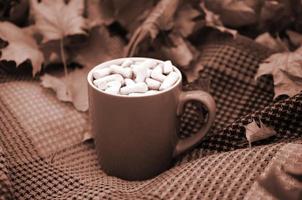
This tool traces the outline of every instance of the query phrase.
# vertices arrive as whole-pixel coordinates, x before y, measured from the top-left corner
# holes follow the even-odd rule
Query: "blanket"
[[[39,81],[26,75],[0,72],[0,199],[164,199],[299,199],[302,195],[302,166],[302,92],[294,96],[273,100],[273,77],[267,76],[256,82],[254,77],[260,62],[270,54],[267,49],[242,36],[235,39],[224,36],[210,37],[201,44],[201,62],[204,67],[199,73],[199,79],[184,87],[188,89],[199,88],[201,79],[211,79],[210,90],[217,104],[217,116],[211,130],[197,147],[176,160],[170,169],[151,179],[143,181],[128,181],[106,175],[98,163],[93,140],[83,142],[83,133],[87,131],[89,122],[87,113],[77,112],[71,104],[58,101],[52,91],[41,87]],[[202,123],[199,106],[191,102],[186,108],[180,124],[182,137],[186,137],[196,132]],[[259,120],[276,131],[276,135],[253,143],[250,149],[245,133],[245,126],[254,120]]]

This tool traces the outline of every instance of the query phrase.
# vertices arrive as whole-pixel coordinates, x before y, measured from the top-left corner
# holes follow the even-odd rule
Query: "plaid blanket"
[[[0,199],[220,199],[301,199],[302,151],[302,93],[290,98],[283,98],[273,101],[273,86],[272,77],[264,77],[258,84],[254,80],[254,76],[261,61],[269,55],[269,51],[246,38],[240,36],[235,40],[231,38],[222,36],[215,36],[206,40],[201,46],[201,61],[205,68],[199,73],[199,79],[210,78],[211,82],[211,93],[217,102],[217,115],[214,125],[201,144],[190,152],[175,161],[173,167],[167,171],[149,180],[130,182],[106,175],[97,161],[94,143],[90,141],[82,142],[83,133],[87,131],[88,117],[86,113],[80,113],[74,110],[70,104],[59,102],[55,97],[52,91],[42,88],[38,81],[24,75],[8,75],[0,72]],[[253,143],[252,148],[248,147],[244,126],[256,119],[275,129],[277,134],[267,139]],[[181,133],[183,137],[194,134],[202,122],[198,105],[192,103],[187,105],[181,124]],[[199,87],[197,81],[185,88]]]

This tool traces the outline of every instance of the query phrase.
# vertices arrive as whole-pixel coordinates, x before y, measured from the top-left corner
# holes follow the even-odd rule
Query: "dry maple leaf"
[[[40,70],[44,59],[43,55],[40,51],[36,42],[33,38],[21,29],[13,24],[9,22],[0,22],[0,40],[7,41],[7,46],[1,49],[0,50],[0,60],[14,61],[17,66],[27,60],[30,60],[33,68],[32,73],[34,76]]]
[[[257,16],[253,8],[251,7],[254,5],[249,5],[250,3],[245,0],[207,0],[205,1],[207,8],[208,8],[212,11],[219,14],[223,23],[224,24],[228,26],[235,27],[243,26],[245,25],[249,25],[257,22]],[[254,1],[252,4],[257,1],[252,0]]]
[[[83,16],[84,10],[84,0],[72,0],[68,1],[58,0],[42,0],[41,2],[37,0],[31,0],[31,11],[33,14],[35,21],[35,25],[39,31],[43,36],[43,42],[54,40],[58,40],[63,38],[67,36],[78,34],[86,34],[85,29],[87,26],[85,19]]]
[[[100,19],[102,25],[108,25],[114,22],[118,23],[124,28],[128,31],[131,32],[140,25],[150,11],[154,4],[154,0],[141,0],[137,1],[129,0],[91,0],[87,1],[88,13],[88,17],[95,21],[96,17]]]
[[[260,35],[255,38],[255,42],[256,42],[265,46],[276,52],[284,51],[288,50],[288,48],[280,38],[281,37],[274,38],[267,32],[264,33]]]
[[[293,96],[301,92],[302,88],[302,46],[294,52],[290,52],[278,53],[272,55],[268,58],[260,65],[255,77],[257,80],[260,76],[268,74],[272,74],[274,81],[274,90],[275,94],[274,98],[279,97],[277,96],[284,95]]]
[[[47,66],[53,64],[61,64],[63,59],[60,49],[60,45],[58,41],[49,41],[51,42],[44,43],[40,45],[40,48],[44,55],[45,60],[44,61],[44,65]],[[64,54],[64,59],[66,59],[68,64],[70,61],[70,56],[68,51],[65,51]]]
[[[157,2],[157,0],[138,0],[140,1],[134,0],[136,1],[130,0],[107,0],[107,2],[112,2],[114,10],[114,20],[118,22],[130,32],[132,32],[138,27],[139,27],[146,18],[154,6],[155,2]]]
[[[179,3],[179,0],[160,0],[159,2],[153,9],[149,15],[146,19],[134,32],[128,44],[125,54],[127,56],[131,56],[135,54],[136,49],[140,42],[141,42],[145,39],[150,36],[153,40],[157,35],[160,29],[161,30],[168,30],[172,28],[173,24],[173,18]]]
[[[182,70],[186,76],[186,78],[189,83],[194,81],[199,78],[199,73],[204,70],[204,66],[201,62],[199,58],[196,63],[194,63],[193,67],[186,69]]]
[[[224,27],[224,26],[220,19],[220,16],[207,9],[204,3],[201,3],[200,5],[203,10],[205,14],[205,20],[206,26],[208,26],[216,29],[222,32],[225,32],[230,34],[235,38],[237,35],[237,31],[235,30]]]
[[[189,4],[184,4],[181,8],[180,7],[176,13],[175,21],[175,25],[174,26],[175,30],[179,31],[183,37],[188,37],[194,30],[196,26],[197,22],[196,18],[200,16],[201,12],[195,9]]]
[[[88,24],[92,29],[94,26],[101,25],[107,25],[111,24],[114,20],[111,15],[107,13],[110,9],[104,5],[105,1],[93,0],[88,0],[90,1],[85,1],[86,5],[85,15],[87,16],[89,24]]]
[[[244,126],[246,130],[246,137],[248,141],[250,146],[251,146],[251,143],[257,141],[265,139],[272,136],[276,134],[276,131],[272,128],[267,126],[260,121],[260,122],[259,126],[254,119],[253,121],[245,126]]]
[[[294,31],[288,30],[286,32],[289,37],[290,41],[295,45],[297,46],[301,46],[302,44],[302,34],[299,33]]]
[[[267,1],[263,1],[261,8],[259,11],[259,17],[258,19],[259,27],[263,29],[264,30],[269,30],[272,32],[280,32],[290,26],[294,19],[294,15],[296,15],[296,13],[292,11],[292,6],[298,7],[300,6],[293,2],[295,1],[289,0],[291,1],[283,0],[265,0]]]
[[[114,58],[121,57],[123,52],[123,44],[119,38],[110,36],[108,30],[103,26],[98,27],[94,27],[89,35],[86,42],[80,45],[78,44],[70,47],[70,53],[78,63],[83,65],[85,68],[76,70],[71,72],[66,76],[62,77],[57,77],[47,74],[41,77],[42,82],[42,86],[53,89],[56,94],[58,99],[62,101],[72,102],[75,108],[80,111],[87,111],[88,107],[87,81],[86,79],[88,71],[93,67],[100,63]]]
[[[111,36],[105,26],[99,26],[101,27],[96,27],[91,30],[86,42],[81,44],[75,45],[70,48],[70,51],[73,56],[75,61],[83,65],[88,68],[91,68],[102,62],[115,58],[122,57],[124,49],[124,44],[119,37]]]
[[[170,33],[168,36],[169,40],[174,44],[170,46],[161,45],[161,50],[166,57],[172,60],[176,65],[177,66],[182,68],[183,69],[187,69],[192,61],[195,59],[195,55],[196,51],[192,45],[187,41],[179,34],[175,33]]]
[[[54,90],[58,99],[65,102],[72,102],[75,108],[80,111],[87,111],[88,109],[87,82],[86,77],[88,73],[88,70],[83,70],[77,69],[77,70],[70,72],[68,76],[58,77],[53,76],[48,74],[43,75],[41,78],[41,82],[42,86],[46,88],[50,88]]]

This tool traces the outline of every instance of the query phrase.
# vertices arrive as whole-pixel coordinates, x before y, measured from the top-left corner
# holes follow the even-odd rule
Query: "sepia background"
[[[302,1],[295,0],[148,0],[0,0],[0,198],[5,199],[258,199],[302,199],[302,190],[302,141]],[[88,99],[86,77],[89,70],[96,65],[108,60],[130,56],[139,56],[170,60],[180,69],[184,76],[183,90],[203,89],[214,95],[217,106],[216,120],[211,130],[197,147],[174,161],[171,169],[149,180],[132,182],[105,175],[98,163],[93,140],[90,133],[88,111]],[[180,137],[186,137],[197,132],[208,114],[202,107],[191,102],[187,106],[180,122]]]

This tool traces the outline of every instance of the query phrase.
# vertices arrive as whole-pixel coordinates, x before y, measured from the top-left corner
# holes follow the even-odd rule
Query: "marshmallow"
[[[112,82],[108,82],[106,85],[107,89],[106,87],[105,92],[112,94],[118,94],[122,84],[121,83],[120,81],[110,81]]]
[[[167,89],[172,86],[173,86],[174,83],[179,79],[179,75],[175,72],[171,72],[166,78],[161,85],[159,89],[159,90],[163,90]]]
[[[156,90],[158,90],[161,85],[161,82],[158,81],[150,78],[147,78],[146,81],[145,81],[149,89]]]
[[[157,66],[157,62],[154,60],[147,60],[143,62],[141,64],[139,64],[145,68],[153,69],[154,68]]]
[[[136,76],[135,81],[138,82],[144,82],[145,80],[148,76],[148,67],[147,67],[143,65],[134,65],[133,68],[133,72],[135,75]]]
[[[125,81],[126,86],[134,85],[136,83],[131,79],[126,78],[124,81]]]
[[[152,71],[153,70],[149,69],[147,71],[147,77],[148,79],[151,75]]]
[[[164,74],[168,74],[172,72],[173,70],[173,65],[170,60],[166,61],[162,64],[164,65],[163,68],[163,72]]]
[[[124,67],[130,67],[130,65],[134,62],[130,59],[126,59],[122,64],[121,66]]]
[[[124,68],[120,66],[116,65],[112,65],[108,68],[110,68],[112,73],[120,74],[121,75],[126,78],[131,78],[132,74],[132,70],[129,68]]]
[[[124,80],[123,77],[119,74],[114,74],[112,75],[106,76],[102,78],[94,80],[93,83],[100,89],[106,89],[106,84],[109,82],[113,81],[117,81],[121,82],[122,85]]]
[[[120,93],[126,95],[130,93],[143,93],[147,91],[148,90],[148,86],[145,84],[147,83],[141,82],[137,83],[136,83],[133,85],[126,86],[121,88]]]
[[[151,73],[151,78],[155,79],[162,82],[163,81],[165,80],[166,76],[162,74],[162,68],[160,63],[159,65],[156,65],[158,66],[154,68]]]
[[[180,78],[179,74],[176,71],[171,61],[159,62],[150,59],[144,60],[136,61],[129,59],[124,60],[126,61],[115,64],[108,67],[100,69],[96,69],[92,74],[94,78],[93,83],[101,90],[110,94],[118,94],[132,96],[140,96],[156,94],[160,91],[167,89],[173,86]]]
[[[92,75],[93,75],[94,79],[98,79],[108,75],[111,73],[111,69],[109,68],[101,68],[103,69],[98,69],[94,71]]]

